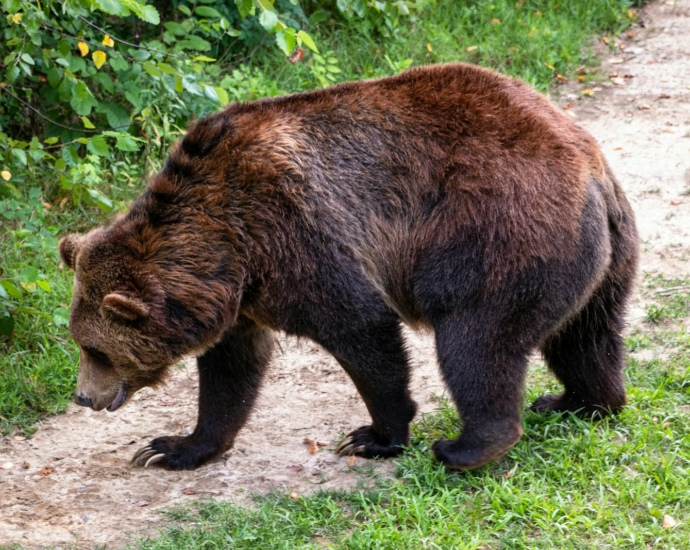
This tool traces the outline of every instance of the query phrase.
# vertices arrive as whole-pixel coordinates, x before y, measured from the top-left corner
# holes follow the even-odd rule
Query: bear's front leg
[[[197,426],[190,436],[167,436],[154,439],[146,446],[136,452],[132,460],[133,465],[147,467],[153,464],[158,464],[174,470],[194,469],[210,459],[226,451],[232,447],[236,435],[246,422],[258,393],[263,376],[270,358],[274,340],[271,330],[259,327],[247,319],[241,317],[233,329],[226,333],[221,341],[197,359],[199,375],[199,412]]]

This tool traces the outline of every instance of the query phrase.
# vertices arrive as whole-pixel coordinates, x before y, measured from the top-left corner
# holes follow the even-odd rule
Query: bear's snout
[[[94,408],[93,407],[91,398],[85,396],[84,394],[80,393],[75,393],[75,397],[74,400],[76,404],[81,406]]]

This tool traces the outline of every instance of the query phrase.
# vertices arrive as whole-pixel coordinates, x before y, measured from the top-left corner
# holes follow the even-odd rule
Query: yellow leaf
[[[429,52],[432,52],[433,51],[432,47],[430,43],[427,43],[426,47]]]
[[[552,70],[555,70],[555,67],[552,65],[545,62],[544,65],[548,68]]]
[[[634,19],[636,18],[636,14],[634,13],[632,9],[628,9],[627,12],[627,17],[630,19]]]
[[[6,181],[8,181],[10,180],[12,175],[11,174],[8,170],[2,170],[4,171],[0,172],[0,176]]]
[[[15,24],[19,24],[21,22],[22,18],[22,13],[17,13],[13,15],[12,19]]]
[[[114,41],[109,35],[105,35],[105,36],[103,39],[102,44],[109,47],[113,47],[114,45]]]
[[[585,89],[580,93],[583,95],[589,96],[593,96],[594,95],[594,91],[591,89]]]
[[[500,19],[496,18],[493,18],[490,22],[490,24],[494,25],[499,24],[501,23]]]
[[[100,70],[101,66],[105,63],[107,57],[105,52],[101,51],[94,51],[92,54],[92,58],[94,63],[98,70],[99,68]]]
[[[86,56],[88,54],[89,50],[88,44],[82,41],[78,42],[78,47],[81,53],[82,57]]]
[[[466,48],[466,52],[470,52],[475,50],[479,47],[475,45],[474,45]]]

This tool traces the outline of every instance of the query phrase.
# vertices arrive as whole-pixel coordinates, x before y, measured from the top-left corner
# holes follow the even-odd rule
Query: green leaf
[[[26,63],[30,65],[35,65],[35,63],[33,59],[29,54],[25,53],[24,52],[21,56],[21,59]]]
[[[18,299],[21,299],[22,295],[21,291],[12,283],[7,280],[3,280],[5,281],[0,281],[0,283],[11,297]]]
[[[145,49],[137,48],[129,48],[128,52],[132,58],[136,61],[141,62],[145,61],[151,57],[151,53]]]
[[[90,196],[95,200],[97,206],[102,210],[107,213],[112,211],[113,207],[112,201],[101,192],[96,189],[88,189],[87,191]]]
[[[7,336],[11,336],[14,328],[14,320],[10,312],[6,311],[0,310],[0,334]]]
[[[213,87],[204,85],[203,87],[204,95],[210,99],[216,102],[220,102],[219,97],[217,93]]]
[[[281,50],[286,56],[290,55],[294,49],[296,44],[296,36],[295,29],[289,28],[279,30],[276,34],[276,42],[278,46]]]
[[[305,44],[308,48],[317,53],[318,53],[318,49],[316,45],[310,35],[304,31],[300,30],[297,34],[297,37],[300,42]]]
[[[139,145],[132,136],[126,133],[122,133],[117,137],[116,146],[117,149],[123,151],[135,152],[139,150]]]
[[[87,150],[94,154],[101,156],[107,156],[111,153],[104,137],[98,135],[92,137],[87,145]]]
[[[111,55],[108,62],[113,69],[118,72],[125,71],[129,69],[129,63],[123,58],[119,55]]]
[[[14,148],[10,150],[12,154],[22,165],[27,166],[27,158],[26,154],[23,150]]]
[[[147,61],[142,64],[142,68],[150,75],[155,78],[160,78],[162,75],[162,73],[156,65],[153,62]]]
[[[180,36],[184,36],[187,32],[184,26],[178,23],[170,21],[163,24],[166,29],[167,30],[175,34]]]
[[[191,11],[187,6],[183,5],[180,5],[176,8],[183,13],[188,16],[191,16]]]
[[[124,11],[122,3],[118,0],[92,0],[92,4],[96,6],[99,10],[105,13],[112,15],[123,15],[123,11]]]
[[[65,161],[67,165],[75,167],[79,164],[79,158],[76,150],[74,146],[70,145],[69,146],[63,147],[61,151],[61,158]]]
[[[177,69],[170,65],[166,63],[158,63],[157,67],[162,73],[169,74],[178,74],[179,72]]]
[[[53,321],[55,325],[60,326],[66,326],[69,324],[69,320],[70,312],[69,308],[59,308],[54,311],[53,317]]]
[[[95,127],[87,117],[83,116],[81,119],[85,128],[90,129],[95,129]]]
[[[121,129],[130,125],[129,114],[123,107],[117,104],[110,103],[105,105],[104,111],[109,125],[113,128]]]
[[[218,98],[221,103],[221,104],[226,105],[229,103],[229,98],[227,93],[223,88],[219,87],[213,87],[216,92],[218,96]]]
[[[72,91],[72,97],[70,101],[70,104],[78,115],[83,116],[88,116],[90,113],[92,108],[98,104],[98,103],[92,94],[84,83],[80,81],[76,83]]]
[[[36,281],[35,280],[36,285],[46,292],[50,292],[51,288],[48,281],[44,279],[40,279]]]
[[[273,32],[278,24],[278,18],[277,14],[273,11],[263,10],[259,17],[259,21],[263,28],[268,32]]]
[[[254,0],[235,0],[235,4],[242,19],[244,19],[250,14],[254,12]]]
[[[216,18],[220,18],[221,14],[216,10],[210,7],[204,6],[199,6],[193,11],[198,15],[204,17]]]
[[[44,140],[44,143],[51,145],[56,144],[59,140],[60,138],[57,136],[53,136],[55,137],[51,137]]]
[[[37,281],[39,277],[39,272],[38,268],[34,267],[27,267],[20,272],[19,277],[20,282],[25,283],[32,283]]]
[[[217,60],[216,59],[206,56],[200,55],[202,56],[196,56],[192,59],[194,59],[194,61],[205,62],[214,62]]]
[[[160,22],[160,17],[158,12],[155,7],[148,5],[143,5],[135,0],[121,0],[123,5],[130,10],[141,19],[154,25],[158,25]]]
[[[182,49],[202,51],[206,51],[212,48],[211,47],[210,43],[203,39],[199,37],[194,35],[190,35],[187,39],[179,41],[176,45]]]
[[[93,80],[102,86],[105,91],[111,94],[114,92],[115,88],[114,82],[106,72],[100,71],[93,76]]]
[[[309,18],[309,26],[314,26],[324,21],[325,21],[331,17],[331,12],[327,10],[318,10],[312,14]]]

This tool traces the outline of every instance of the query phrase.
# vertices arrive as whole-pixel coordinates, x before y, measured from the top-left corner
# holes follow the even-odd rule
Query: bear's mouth
[[[112,403],[106,408],[107,411],[112,412],[118,409],[126,400],[128,391],[127,385],[124,381],[120,387],[119,391]]]

